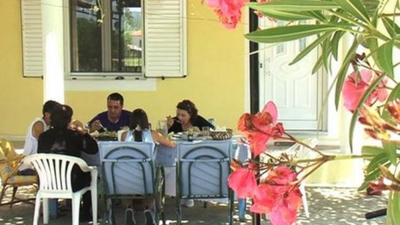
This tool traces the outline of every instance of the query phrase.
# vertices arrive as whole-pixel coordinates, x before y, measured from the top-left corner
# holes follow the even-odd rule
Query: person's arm
[[[174,119],[172,126],[168,128],[168,133],[173,132],[175,133],[182,132],[182,128],[180,123],[179,122],[179,121]]]
[[[124,131],[121,135],[121,141],[125,141],[127,137],[128,133],[128,131]]]
[[[164,136],[160,133],[156,131],[151,131],[152,133],[153,140],[161,145],[172,148],[174,148],[176,147],[176,143],[170,140],[166,137]]]
[[[82,135],[83,141],[83,149],[82,149],[85,153],[92,154],[96,154],[98,151],[98,147],[97,143],[88,133]]]
[[[213,129],[215,129],[214,125],[213,125],[204,118],[202,116],[198,115],[197,119],[196,124],[193,125],[196,126],[201,130],[203,126],[204,127],[209,127]]]
[[[104,129],[102,124],[100,120],[97,120],[93,121],[91,124],[90,122],[89,128],[90,132],[99,131],[102,129]]]
[[[37,121],[33,124],[32,129],[32,136],[36,138],[38,141],[40,134],[42,134],[44,131],[44,126],[43,122],[39,121]]]
[[[103,132],[104,131],[100,131],[103,129],[104,129],[104,128],[100,120],[100,117],[101,113],[97,115],[88,122],[89,130],[90,134],[91,133],[95,131]]]
[[[50,153],[50,142],[46,136],[42,133],[39,137],[38,140],[38,144],[37,153]]]
[[[167,128],[170,129],[173,125],[175,120],[173,120],[175,119],[170,116],[168,116],[166,117],[167,121]]]

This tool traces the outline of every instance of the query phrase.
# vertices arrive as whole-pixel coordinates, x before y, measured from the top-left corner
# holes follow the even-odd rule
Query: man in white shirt
[[[42,133],[48,129],[49,129],[50,123],[50,118],[51,114],[56,108],[62,106],[57,102],[52,100],[48,100],[43,106],[42,111],[43,116],[40,119],[39,117],[34,119],[34,120],[28,128],[24,146],[24,151],[23,153],[25,156],[37,153],[38,139],[41,133]],[[25,168],[27,173],[30,173],[29,169],[23,167],[22,165],[20,168],[20,173],[24,174],[25,172]]]

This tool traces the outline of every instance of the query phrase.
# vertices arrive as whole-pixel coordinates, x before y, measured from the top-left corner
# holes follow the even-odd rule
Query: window
[[[53,62],[44,56],[43,49],[43,35],[48,35],[46,27],[54,26],[54,21],[64,21],[58,25],[64,29],[57,29],[57,37],[62,37],[64,58],[63,70],[66,78],[87,78],[94,79],[106,77],[114,78],[123,77],[146,78],[150,77],[154,78],[183,77],[187,76],[187,54],[186,1],[178,0],[62,0],[62,6],[55,4],[46,5],[45,10],[50,11],[52,7],[59,9],[63,7],[63,14],[51,15],[58,18],[53,21],[47,16],[43,17],[43,8],[40,0],[21,0],[24,76],[39,77],[43,75],[43,69]]]
[[[307,46],[307,39],[306,38],[303,38],[298,40],[299,42],[299,51],[300,51],[304,50]]]
[[[70,64],[72,73],[111,73],[124,73],[134,75],[142,75],[143,67],[143,17],[141,4],[140,0],[70,0]]]
[[[284,44],[280,44],[276,46],[276,54],[279,55],[284,53],[285,51],[285,45]]]

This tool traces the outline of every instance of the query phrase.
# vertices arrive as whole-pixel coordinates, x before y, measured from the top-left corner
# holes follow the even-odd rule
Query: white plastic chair
[[[240,162],[245,162],[250,159],[251,155],[250,147],[249,144],[241,142],[238,139],[233,141],[232,149],[231,154],[232,154],[232,158]],[[245,218],[247,203],[247,199],[243,198],[245,199],[237,199],[238,201],[238,209],[239,221],[241,221],[241,222],[246,220]]]
[[[277,156],[283,153],[285,153],[293,157],[298,158],[304,159],[313,157],[318,153],[316,153],[302,145],[298,143],[297,143],[284,150],[273,150],[272,152],[268,152],[274,156]],[[308,218],[309,216],[308,204],[304,182],[303,181],[299,187],[299,189],[302,195],[302,199],[304,212],[306,217]],[[311,147],[315,147],[318,143],[318,140],[314,138],[310,138],[303,140],[303,142]],[[299,178],[300,179],[301,177],[301,173]]]
[[[93,224],[97,225],[97,168],[88,166],[85,161],[79,158],[75,157],[58,154],[34,154],[25,158],[25,163],[31,164],[37,172],[39,177],[39,189],[36,196],[35,208],[33,224],[37,225],[39,220],[40,200],[43,199],[43,223],[48,225],[49,217],[48,200],[53,198],[72,199],[72,216],[73,214],[72,223],[74,225],[79,225],[79,220],[80,204],[82,196],[86,191],[91,191]],[[73,193],[71,181],[72,169],[76,165],[84,172],[90,172],[91,176],[91,185]]]

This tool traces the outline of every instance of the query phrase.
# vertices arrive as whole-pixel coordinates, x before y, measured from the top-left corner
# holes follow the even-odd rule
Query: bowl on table
[[[118,140],[118,136],[116,132],[102,132],[95,136],[95,138],[99,141],[116,141]]]
[[[232,130],[230,129],[226,129],[226,131],[212,131],[211,130],[210,135],[213,140],[224,140],[231,139],[232,137]]]

